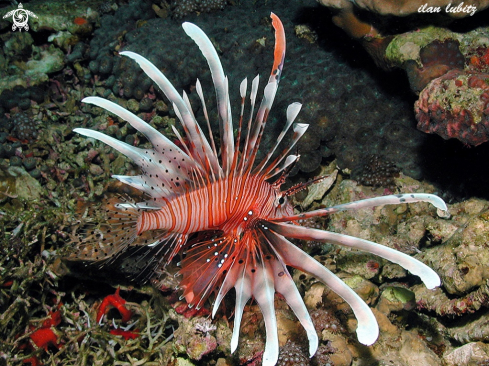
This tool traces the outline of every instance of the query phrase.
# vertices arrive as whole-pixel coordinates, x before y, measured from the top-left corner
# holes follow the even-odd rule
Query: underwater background
[[[281,351],[278,365],[489,365],[488,324],[489,198],[488,183],[489,135],[484,129],[489,117],[489,33],[484,2],[476,2],[477,14],[454,18],[415,11],[400,18],[394,8],[383,11],[359,1],[355,8],[340,2],[257,0],[88,1],[25,1],[22,6],[31,13],[28,30],[12,30],[12,16],[0,20],[0,365],[42,364],[79,365],[260,365],[265,337],[262,317],[255,302],[249,303],[242,324],[240,345],[236,354],[229,354],[233,301],[229,299],[213,321],[210,316],[211,303],[199,310],[189,309],[179,297],[173,266],[157,288],[141,281],[140,253],[126,253],[104,267],[70,259],[72,240],[88,221],[100,219],[102,202],[116,194],[137,195],[135,191],[111,178],[111,174],[137,174],[137,168],[115,150],[73,133],[75,127],[93,128],[135,146],[146,147],[149,141],[127,123],[101,109],[80,102],[86,96],[100,96],[116,102],[175,140],[176,115],[159,90],[131,59],[119,57],[119,51],[136,51],[161,69],[178,91],[186,90],[197,114],[201,113],[194,85],[198,77],[209,100],[214,98],[209,68],[194,43],[182,32],[183,21],[197,23],[214,42],[228,79],[233,108],[240,106],[239,84],[243,78],[267,77],[273,62],[274,39],[269,16],[272,11],[282,19],[288,41],[283,76],[262,144],[265,148],[273,144],[285,121],[286,105],[298,101],[304,106],[296,121],[311,125],[296,148],[302,157],[290,173],[288,186],[330,173],[332,178],[297,194],[294,201],[299,211],[311,210],[384,194],[418,192],[435,193],[449,202],[450,218],[439,217],[435,209],[423,203],[345,212],[312,221],[307,225],[372,240],[416,257],[434,269],[442,279],[442,287],[429,291],[401,267],[370,254],[315,242],[296,243],[350,285],[373,309],[382,331],[379,340],[371,348],[359,344],[354,335],[355,324],[349,307],[340,297],[310,276],[295,270],[294,279],[304,298],[321,341],[317,355],[309,359],[304,334],[296,318],[278,295],[276,301]],[[0,1],[0,15],[19,8],[18,2]]]

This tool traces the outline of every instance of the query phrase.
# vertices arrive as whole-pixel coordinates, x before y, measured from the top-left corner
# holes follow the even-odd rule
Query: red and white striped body
[[[138,235],[149,230],[162,230],[184,234],[212,230],[220,230],[224,232],[239,235],[247,228],[253,225],[260,219],[266,219],[282,217],[293,213],[292,206],[288,204],[278,205],[277,200],[279,192],[259,175],[250,175],[246,177],[233,176],[222,179],[166,201],[166,206],[156,211],[143,211],[137,223]]]

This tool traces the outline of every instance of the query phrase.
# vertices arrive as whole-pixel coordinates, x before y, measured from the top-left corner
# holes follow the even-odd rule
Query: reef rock
[[[477,365],[485,365],[489,357],[489,345],[481,342],[474,342],[465,345],[459,348],[448,354],[444,358],[445,364],[448,366],[454,366]]]

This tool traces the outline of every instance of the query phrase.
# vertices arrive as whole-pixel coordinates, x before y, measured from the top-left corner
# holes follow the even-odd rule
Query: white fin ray
[[[258,304],[263,315],[266,331],[266,339],[262,365],[265,366],[273,366],[277,363],[279,352],[279,346],[276,313],[275,315],[274,298],[275,290],[273,276],[271,272],[263,262],[262,254],[260,255],[255,270],[252,274],[252,295]]]
[[[185,21],[182,26],[187,35],[198,45],[203,55],[206,59],[210,69],[216,94],[218,112],[220,120],[220,124],[222,159],[222,167],[227,177],[234,155],[234,148],[233,133],[232,118],[229,112],[229,98],[226,78],[217,52],[206,34],[196,25]]]
[[[117,179],[122,182],[147,194],[153,198],[157,198],[158,199],[164,197],[167,199],[169,199],[175,196],[181,191],[181,187],[174,185],[176,184],[170,180],[172,179],[155,178],[151,178],[145,175],[134,176],[112,175],[112,177]],[[165,186],[162,185],[163,182]]]
[[[253,165],[255,160],[256,154],[258,151],[261,139],[266,123],[266,119],[272,105],[275,94],[277,90],[277,82],[274,81],[267,84],[264,91],[264,95],[259,109],[256,116],[249,141],[248,140],[247,155],[247,160],[246,164],[250,170]]]
[[[128,208],[130,208],[132,204],[133,205],[140,209],[144,209],[157,210],[161,208],[162,206],[154,203],[153,201],[145,201],[143,202],[138,202],[133,204],[123,203],[119,203],[115,205],[115,207]]]
[[[182,98],[184,101],[186,105],[188,110],[192,116],[193,119],[196,120],[195,115],[192,108],[191,103],[186,92],[184,90],[182,93]]]
[[[268,162],[271,157],[276,150],[286,133],[289,129],[292,124],[300,111],[303,104],[295,102],[289,105],[287,109],[287,120],[285,125],[283,129],[279,135],[275,144],[269,151],[262,161],[257,167],[253,173],[258,174],[265,166]],[[280,162],[287,153],[279,157],[283,158],[275,162],[270,169],[271,170]]]
[[[288,157],[288,155],[292,149],[303,135],[306,131],[309,125],[300,123],[293,124],[293,128],[294,134],[293,132],[292,140],[289,145],[289,146],[284,149],[273,162],[270,163],[270,164],[262,174],[268,179],[276,174],[276,170],[275,169],[280,163],[284,158]],[[274,174],[269,173],[275,170]],[[282,167],[279,171],[283,169]]]
[[[176,145],[165,136],[147,123],[132,113],[118,105],[108,100],[98,97],[87,97],[82,100],[82,102],[95,105],[105,109],[121,118],[131,124],[134,128],[142,133],[151,143],[156,152],[164,152],[170,159],[177,158],[178,160],[185,159],[190,163],[191,161],[190,157],[185,153]]]
[[[189,111],[185,102],[170,82],[152,63],[142,56],[136,53],[128,51],[120,52],[121,55],[126,56],[136,61],[143,70],[160,88],[172,104],[176,105],[180,113],[180,120],[188,133],[188,138],[195,143],[197,147],[194,158],[201,164],[204,170],[206,166],[206,160],[205,155],[210,161],[213,172],[218,176],[221,169],[217,158],[214,154],[207,140],[203,134],[198,124],[193,117],[193,113]]]
[[[246,97],[247,89],[247,78],[244,78],[240,84],[240,96],[241,98],[245,98]]]
[[[234,287],[240,274],[239,270],[239,266],[234,262],[230,266],[228,272],[225,277],[214,302],[212,313],[213,319],[223,299],[229,291],[230,289]]]
[[[288,155],[284,163],[281,167],[277,167],[275,168],[265,176],[265,179],[268,179],[274,176],[283,171],[298,160],[300,156],[298,155]]]
[[[406,254],[383,245],[377,243],[347,235],[300,226],[281,223],[277,224],[269,223],[269,228],[287,237],[313,241],[328,242],[357,249],[371,253],[398,264],[420,278],[428,289],[432,289],[436,287],[440,286],[440,278],[430,267],[418,260]]]
[[[336,212],[354,210],[364,208],[390,204],[414,203],[417,202],[426,202],[430,203],[438,209],[446,213],[448,209],[445,202],[439,197],[433,194],[419,193],[409,193],[405,194],[389,195],[360,200],[334,206],[328,208],[311,211],[295,215],[288,216],[277,219],[273,219],[274,222],[282,222],[299,220],[305,218],[325,216]]]
[[[242,271],[237,277],[236,282],[234,286],[236,291],[235,307],[233,332],[230,345],[231,353],[233,353],[237,348],[239,341],[239,336],[240,328],[244,307],[251,297],[251,282],[250,278],[246,275],[247,265],[247,261],[246,259],[244,264],[243,262],[242,268],[238,268]]]
[[[313,258],[298,248],[281,235],[271,233],[268,228],[280,234],[283,224],[274,224],[266,222],[268,229],[264,229],[263,231],[267,238],[274,243],[274,248],[280,255],[286,264],[310,274],[318,279],[328,286],[334,292],[343,298],[349,304],[353,311],[358,322],[357,330],[356,331],[359,342],[366,345],[370,345],[374,343],[378,337],[379,333],[379,328],[376,319],[368,305],[353,290],[334,274]]]
[[[180,163],[186,163],[183,161],[178,161],[178,159],[169,159],[162,154],[152,150],[135,147],[97,131],[81,128],[77,128],[72,130],[85,136],[94,138],[114,148],[135,162],[143,171],[145,179],[153,181],[152,176],[157,177],[164,182],[169,182],[173,179],[181,182],[180,187],[177,187],[176,191],[180,191],[189,180],[189,171],[185,166],[181,166]],[[153,190],[149,186],[149,191],[145,190],[148,194]]]
[[[246,131],[247,131],[243,149],[242,154],[242,159],[240,165],[241,173],[245,165],[250,148],[251,148],[250,143],[251,134],[253,117],[258,89],[259,83],[259,75],[256,75],[252,82],[252,86],[250,96],[250,113],[247,125]]]
[[[311,318],[302,298],[296,286],[279,253],[276,252],[272,243],[271,246],[280,260],[272,261],[272,272],[274,276],[275,290],[284,296],[285,300],[296,316],[305,330],[309,341],[309,354],[311,358],[317,351],[319,341],[318,336]]]
[[[196,90],[199,97],[200,98],[202,107],[208,130],[209,137],[214,154],[217,156],[217,152],[213,135],[212,129],[210,125],[210,122],[206,105],[202,87],[199,79],[197,79],[196,84]]]

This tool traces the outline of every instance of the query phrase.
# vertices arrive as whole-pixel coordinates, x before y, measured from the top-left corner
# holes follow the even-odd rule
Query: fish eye
[[[285,198],[286,197],[282,196],[278,199],[278,204],[281,205],[283,205],[285,202]]]

